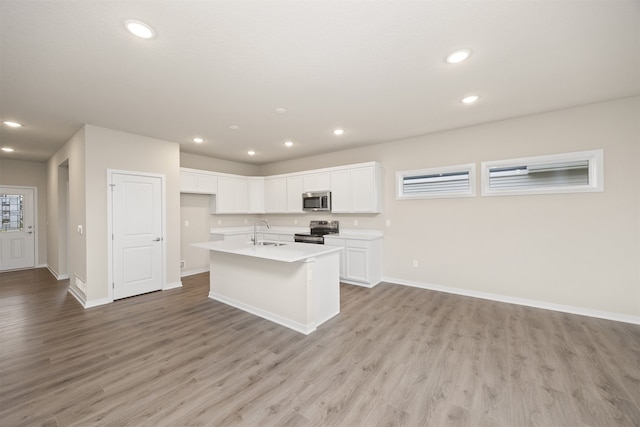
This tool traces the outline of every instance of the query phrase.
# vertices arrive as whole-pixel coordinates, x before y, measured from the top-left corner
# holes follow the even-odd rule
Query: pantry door
[[[1,217],[0,240],[0,271],[4,271],[16,269],[35,268],[35,235],[36,231],[35,222],[35,189],[27,187],[0,187],[0,203]]]
[[[114,300],[142,294],[162,289],[164,273],[164,241],[163,237],[164,225],[163,180],[161,176],[129,173],[110,173],[110,182],[112,197],[112,241],[113,295]]]

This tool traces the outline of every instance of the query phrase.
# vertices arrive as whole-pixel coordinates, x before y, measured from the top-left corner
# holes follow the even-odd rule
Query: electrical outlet
[[[184,227],[189,227],[190,223],[189,224],[189,220],[185,220],[184,223]]]
[[[358,226],[358,220],[356,219],[354,219],[353,224],[354,222],[354,226]]]
[[[248,219],[245,218],[244,221],[245,224],[248,224]]]
[[[220,219],[217,220],[217,225],[221,225],[222,224],[222,220]]]
[[[294,219],[294,225],[297,225],[298,224],[298,220],[296,219]]]
[[[185,267],[185,261],[183,260],[181,261],[180,262],[180,269],[184,269]]]
[[[418,267],[419,263],[418,264],[418,260],[413,260],[413,267]]]
[[[388,219],[386,221],[386,226],[389,227],[391,226],[391,221],[392,220]]]

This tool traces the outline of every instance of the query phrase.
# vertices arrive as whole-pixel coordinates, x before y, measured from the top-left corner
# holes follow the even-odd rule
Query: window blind
[[[581,186],[589,185],[589,160],[581,160],[579,161],[550,163],[544,164],[510,166],[508,167],[493,167],[489,169],[489,189],[518,189]]]
[[[464,193],[469,191],[469,171],[459,172],[435,174],[403,176],[402,189],[405,195],[418,195],[443,193]]]

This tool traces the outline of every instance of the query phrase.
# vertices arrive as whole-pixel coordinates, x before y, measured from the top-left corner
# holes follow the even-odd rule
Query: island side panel
[[[290,263],[213,251],[210,251],[210,298],[223,302],[306,334],[315,330],[311,290],[312,284],[308,272],[311,263],[295,262]]]
[[[340,251],[316,257],[314,262],[310,266],[313,272],[313,282],[312,286],[314,315],[316,326],[318,326],[336,315],[340,313],[340,294],[339,265]]]

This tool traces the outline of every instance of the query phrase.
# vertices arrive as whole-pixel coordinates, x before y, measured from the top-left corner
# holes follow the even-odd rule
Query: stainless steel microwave
[[[331,211],[331,191],[323,191],[321,192],[308,192],[302,193],[302,203],[303,211]]]

